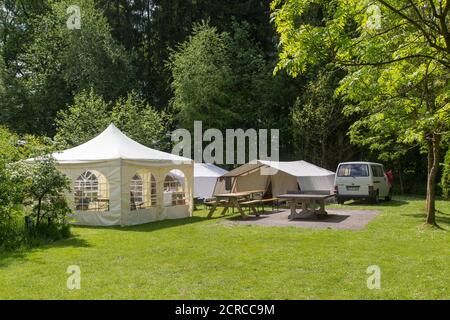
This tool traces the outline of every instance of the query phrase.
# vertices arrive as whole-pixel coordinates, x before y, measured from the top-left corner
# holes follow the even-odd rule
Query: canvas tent
[[[193,164],[192,160],[146,147],[132,140],[111,124],[106,130],[93,139],[77,147],[53,154],[58,168],[72,180],[72,190],[67,196],[74,211],[73,217],[76,224],[104,226],[119,225],[135,225],[158,220],[182,218],[191,216],[193,207]],[[175,180],[170,174],[171,170],[177,170],[185,175],[183,181]],[[165,203],[168,194],[171,201]]]
[[[207,199],[212,197],[215,186],[218,178],[227,173],[228,171],[217,166],[211,163],[194,163],[194,197],[203,199]],[[170,173],[175,176],[179,179],[184,179],[182,173],[177,170],[174,170]]]
[[[302,160],[302,161],[281,162],[257,160],[253,163],[247,163],[225,174],[218,179],[214,192],[216,194],[231,192],[238,192],[254,190],[265,190],[273,196],[283,194],[289,191],[295,191],[300,190],[306,192],[329,193],[333,192],[334,188],[334,172],[328,170]]]
[[[227,173],[227,171],[213,164],[209,163],[194,163],[194,197],[206,199],[211,198],[213,195],[214,188],[216,184],[217,179],[221,176]]]

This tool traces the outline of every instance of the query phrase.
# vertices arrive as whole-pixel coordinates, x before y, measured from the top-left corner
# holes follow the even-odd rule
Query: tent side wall
[[[186,218],[192,216],[193,208],[193,164],[181,165],[172,164],[168,165],[149,165],[144,162],[130,161],[123,161],[122,170],[122,208],[123,220],[122,225],[135,225],[168,219],[173,219]],[[156,181],[157,198],[155,207],[153,207],[132,211],[130,205],[131,179],[136,173],[143,170],[150,171]],[[169,172],[174,169],[178,169],[184,173],[184,179],[180,179],[182,181],[186,199],[186,205],[165,206],[163,193],[164,187],[164,181]]]
[[[298,183],[297,178],[285,172],[278,170],[278,171],[275,175],[271,176],[272,190],[272,196],[276,196],[287,193],[289,191],[294,191],[298,190]]]
[[[329,194],[333,192],[334,188],[334,174],[323,176],[295,176],[279,169],[277,171],[274,166],[274,171],[269,170],[265,170],[265,172],[272,172],[271,175],[265,175],[261,173],[262,168],[235,177],[235,187],[233,191],[240,192],[240,191],[261,190],[266,190],[269,182],[271,182],[272,188],[272,195],[275,196],[286,193],[289,191],[295,191],[299,189],[305,192],[310,192],[325,193]]]
[[[75,181],[85,172],[89,170],[95,170],[104,176],[108,187],[109,211],[88,212],[75,211],[74,197],[74,193],[72,192],[66,194],[69,203],[74,210],[74,213],[69,216],[73,219],[74,224],[82,225],[103,226],[121,225],[122,221],[122,205],[120,189],[121,173],[119,160],[110,161],[74,164],[61,164],[57,165],[57,168],[71,179],[71,188],[74,189]]]
[[[298,177],[297,179],[299,184],[302,191],[312,191],[327,192],[332,193],[334,189],[334,180],[335,176],[334,174],[332,175],[325,176],[303,177]]]
[[[217,178],[215,177],[195,177],[194,180],[194,197],[196,197],[206,199],[210,198],[214,195],[213,194],[217,180]]]
[[[134,225],[167,219],[174,219],[190,217],[193,211],[193,164],[187,164],[153,163],[142,161],[111,160],[76,164],[60,164],[56,167],[71,179],[73,189],[76,181],[83,173],[89,170],[93,170],[97,171],[104,176],[108,187],[109,210],[105,211],[75,211],[74,192],[67,193],[67,198],[74,212],[71,216],[74,224],[95,226]],[[156,205],[145,209],[131,211],[131,182],[134,175],[140,170],[144,170],[152,173],[156,181],[156,193],[157,201]],[[164,181],[166,176],[173,169],[179,169],[185,174],[184,185],[185,198],[187,204],[183,205],[169,206],[164,206],[163,201],[163,197]]]
[[[261,175],[260,168],[254,171],[247,174],[236,177],[235,188],[233,191],[238,192],[250,191],[255,190],[265,190],[267,186],[268,180],[270,176],[266,175]]]
[[[230,190],[226,190],[226,178],[224,177],[221,177],[217,178],[214,187],[213,185],[213,189],[212,196],[213,196],[216,194],[221,194],[230,192]]]

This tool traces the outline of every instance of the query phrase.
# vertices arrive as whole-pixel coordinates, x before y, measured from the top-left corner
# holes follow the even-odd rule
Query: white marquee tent
[[[247,163],[227,173],[218,179],[214,192],[216,194],[231,192],[238,192],[254,190],[266,190],[266,193],[270,192],[273,197],[287,192],[300,190],[306,192],[332,193],[334,189],[334,172],[328,170],[302,160],[302,161],[283,162],[258,160],[254,163]]]
[[[199,198],[205,199],[212,198],[214,189],[218,178],[222,176],[228,172],[228,171],[217,166],[211,163],[194,163],[194,197]],[[179,179],[183,179],[183,174],[177,170],[173,170],[171,174]]]
[[[214,188],[216,184],[217,179],[221,176],[229,172],[213,164],[209,163],[194,163],[194,197],[206,199],[211,198],[213,195]]]
[[[182,218],[191,216],[193,207],[193,160],[146,147],[132,140],[111,124],[105,131],[93,139],[77,147],[53,154],[57,162],[57,167],[73,181],[72,190],[68,197],[74,211],[73,217],[76,224],[105,226],[118,225],[136,225],[158,220]],[[178,170],[184,174],[184,179],[180,181],[176,179],[169,173],[173,170]],[[171,201],[164,201],[168,194]]]

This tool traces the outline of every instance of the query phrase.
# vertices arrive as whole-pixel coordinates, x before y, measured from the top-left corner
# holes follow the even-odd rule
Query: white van
[[[343,204],[346,200],[355,199],[368,199],[378,203],[379,198],[383,198],[388,202],[391,198],[391,187],[382,164],[367,162],[345,162],[338,165],[335,177],[335,191],[338,204]]]

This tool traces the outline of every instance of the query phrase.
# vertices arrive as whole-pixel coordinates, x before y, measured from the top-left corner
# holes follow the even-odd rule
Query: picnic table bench
[[[217,199],[213,203],[207,217],[210,218],[217,208],[218,207],[223,207],[221,214],[225,215],[230,208],[236,208],[242,217],[245,218],[247,217],[242,208],[242,206],[249,206],[255,215],[260,216],[255,206],[261,201],[259,200],[252,199],[253,194],[263,193],[265,190],[253,190],[251,191],[247,191],[230,193],[220,194],[216,194],[213,196]]]
[[[288,218],[290,219],[303,218],[311,215],[312,214],[319,216],[323,216],[328,214],[325,209],[325,204],[326,200],[335,196],[334,194],[283,194],[278,196],[277,198],[286,199],[290,208],[291,212]],[[297,212],[297,206],[301,203],[302,209],[300,212]],[[319,204],[319,209],[316,209],[316,204]]]

